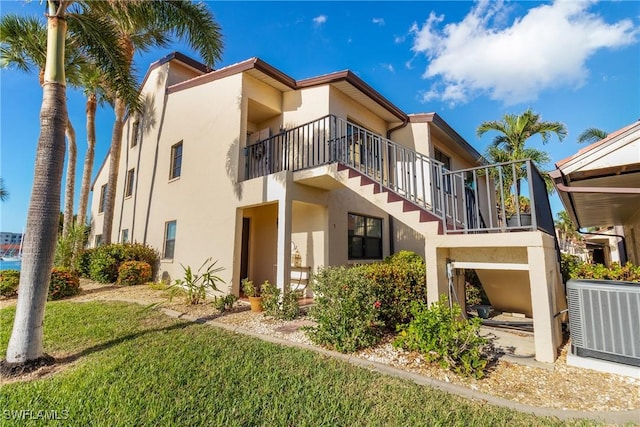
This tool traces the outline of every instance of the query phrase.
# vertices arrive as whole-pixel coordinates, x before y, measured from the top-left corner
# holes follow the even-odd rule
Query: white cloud
[[[388,63],[381,63],[380,66],[386,70],[392,73],[396,72],[395,71],[395,69],[392,64]]]
[[[405,36],[394,36],[394,43],[399,44],[404,42],[405,40]]]
[[[462,21],[441,26],[445,16],[432,13],[421,27],[414,23],[409,32],[414,36],[412,50],[417,54],[424,54],[429,60],[429,64],[422,78],[433,80],[432,87],[421,95],[422,99],[440,99],[451,104],[463,103],[474,97],[485,94],[508,105],[535,100],[540,92],[549,88],[564,86],[580,87],[586,81],[588,74],[586,60],[600,49],[609,49],[636,43],[638,32],[630,18],[609,24],[596,14],[588,12],[594,1],[557,0],[552,3],[531,8],[524,16],[516,18],[510,26],[505,26],[510,9],[501,1],[480,0]]]
[[[328,19],[327,15],[322,14],[318,16],[313,18],[313,20],[314,26],[318,27],[325,23],[326,23],[327,19]]]
[[[385,25],[385,21],[384,18],[375,18],[375,16],[372,20],[372,23],[380,26],[384,26]]]

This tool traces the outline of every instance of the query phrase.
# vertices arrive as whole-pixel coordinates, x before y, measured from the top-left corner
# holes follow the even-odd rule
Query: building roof
[[[562,202],[572,220],[579,228],[593,226],[625,225],[640,211],[640,149],[640,120],[612,133],[605,138],[580,150],[575,154],[556,163],[557,169],[549,174],[553,179]]]

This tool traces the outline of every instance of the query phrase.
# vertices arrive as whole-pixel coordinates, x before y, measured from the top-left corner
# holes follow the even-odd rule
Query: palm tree
[[[155,46],[166,46],[173,35],[184,40],[199,53],[206,64],[212,66],[221,56],[222,45],[220,29],[208,7],[202,3],[166,1],[149,1],[129,4],[128,11],[100,1],[91,6],[102,11],[105,15],[110,16],[118,27],[121,45],[127,54],[128,62],[131,66],[136,51],[146,51]],[[116,96],[114,104],[115,118],[109,155],[110,159],[107,185],[106,189],[102,236],[104,244],[109,244],[111,240],[120,155],[124,121],[125,107],[120,97]],[[126,13],[129,19],[123,19],[122,13]]]
[[[607,137],[608,133],[598,128],[588,128],[579,135],[577,139],[578,143],[585,143],[590,144],[601,140]]]
[[[30,72],[32,68],[37,68],[40,86],[44,85],[44,74],[46,59],[47,28],[40,19],[33,17],[27,17],[11,14],[3,17],[0,21],[0,32],[1,52],[0,67],[5,68],[13,67],[26,72]],[[73,217],[73,202],[74,198],[76,159],[77,154],[75,130],[68,118],[65,131],[67,139],[67,147],[68,153],[65,191],[64,220],[64,235],[69,230]],[[67,82],[77,87],[78,71],[83,59],[76,48],[74,43],[67,41],[65,45],[65,71]]]
[[[556,220],[554,222],[555,227],[559,230],[562,237],[562,246],[565,250],[567,245],[570,241],[576,240],[579,236],[577,231],[567,212],[567,211],[558,211]]]
[[[65,130],[67,122],[65,65],[65,42],[68,29],[88,56],[94,58],[106,75],[121,87],[122,95],[131,100],[131,105],[137,105],[137,94],[126,92],[135,85],[128,68],[123,66],[125,60],[118,46],[118,36],[112,22],[87,8],[85,1],[63,0],[46,0],[47,28],[46,63],[43,74],[43,98],[40,116],[40,134],[37,148],[32,193],[27,216],[26,233],[23,240],[23,258],[16,311],[13,327],[6,354],[6,360],[9,365],[35,366],[39,360],[46,357],[43,351],[43,330],[44,312],[55,248],[60,201],[60,186],[64,161],[65,145]]]
[[[501,121],[486,121],[480,124],[477,130],[477,136],[481,137],[488,131],[498,131],[487,151],[487,158],[494,162],[508,162],[531,159],[538,169],[544,169],[541,167],[551,159],[547,152],[526,146],[527,140],[535,135],[539,135],[544,143],[548,142],[552,134],[556,134],[559,140],[563,140],[567,133],[565,125],[559,122],[545,122],[540,120],[540,114],[534,113],[530,108],[520,115],[510,114],[505,114]],[[526,177],[526,171],[523,164],[517,168],[515,179],[516,195],[521,196],[520,188],[521,180]],[[514,182],[508,182],[506,189]]]
[[[0,201],[4,201],[8,199],[9,195],[9,193],[4,184],[4,182],[2,178],[0,178]]]

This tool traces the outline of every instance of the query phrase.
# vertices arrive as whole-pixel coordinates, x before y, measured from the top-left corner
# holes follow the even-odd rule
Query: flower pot
[[[510,227],[527,227],[531,226],[532,221],[531,220],[531,213],[520,213],[519,218],[520,216],[520,224],[518,224],[518,215],[514,215],[510,217],[507,218],[507,226]]]
[[[479,317],[483,319],[487,319],[490,317],[491,307],[492,306],[486,305],[478,305],[476,308],[477,313]]]
[[[262,297],[254,297],[250,296],[248,297],[250,304],[252,313],[253,312],[261,312],[263,311],[262,302]]]

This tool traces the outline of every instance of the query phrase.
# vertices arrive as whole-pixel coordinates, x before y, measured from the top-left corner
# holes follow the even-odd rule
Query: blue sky
[[[504,113],[520,113],[529,107],[541,114],[543,120],[564,122],[570,132],[562,144],[555,139],[545,146],[554,162],[569,156],[581,148],[576,142],[577,135],[590,126],[612,132],[640,119],[640,1],[584,1],[568,0],[552,2],[453,1],[447,2],[222,2],[209,3],[223,31],[225,47],[222,60],[216,68],[257,56],[294,78],[301,79],[346,69],[352,70],[406,113],[436,112],[479,151],[483,152],[494,135],[477,138],[475,130],[482,121],[500,119]],[[32,183],[42,93],[35,76],[9,69],[0,71],[0,172],[11,197],[0,205],[0,231],[21,232],[24,227]],[[76,129],[78,145],[78,166],[76,180],[78,191],[86,145],[84,102],[81,92],[69,89],[68,93],[70,117]],[[114,116],[109,106],[98,111],[95,175],[107,152]],[[174,50],[198,57],[177,41],[172,47],[137,55],[136,64],[141,80],[150,63]],[[37,2],[0,1],[0,14],[14,13],[43,16],[43,7]],[[556,196],[552,196],[553,212],[563,209]],[[543,147],[534,138],[532,146]]]

